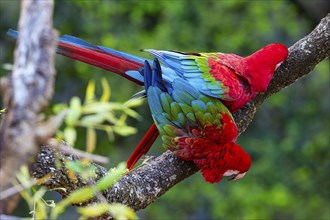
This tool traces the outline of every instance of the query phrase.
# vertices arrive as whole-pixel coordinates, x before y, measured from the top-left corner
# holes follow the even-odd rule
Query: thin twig
[[[24,190],[28,189],[34,186],[35,185],[42,185],[52,177],[52,173],[50,173],[38,179],[34,178],[30,178],[30,182],[26,183],[17,184],[1,192],[0,193],[0,200],[3,200]]]
[[[14,195],[19,192],[30,188],[35,185],[38,181],[35,179],[31,179],[28,183],[20,184],[15,185],[1,192],[0,193],[0,200],[3,200],[13,195]]]
[[[105,164],[110,163],[109,158],[103,156],[87,153],[87,152],[72,148],[67,145],[58,142],[54,139],[53,138],[48,140],[47,146],[61,151],[74,156],[78,156],[76,157],[87,159],[94,162]]]

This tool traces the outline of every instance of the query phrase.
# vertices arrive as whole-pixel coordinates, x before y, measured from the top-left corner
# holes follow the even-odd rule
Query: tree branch
[[[104,197],[110,202],[118,202],[126,204],[136,210],[143,209],[162,195],[174,185],[198,171],[198,169],[193,163],[180,160],[170,152],[167,151],[158,157],[148,160],[145,165],[130,172],[124,176],[111,188],[103,192]],[[259,95],[240,110],[234,114],[235,120],[237,122],[240,132],[244,131],[252,120],[256,111],[266,98],[293,83],[297,80],[310,72],[318,63],[327,58],[330,54],[330,14],[328,14],[314,30],[307,36],[300,40],[289,48],[289,56],[276,71],[272,81],[267,91],[263,94]],[[94,182],[106,174],[106,170],[99,166],[96,173],[97,177],[89,181],[72,180],[68,177],[66,169],[63,167],[59,168],[55,166],[56,156],[62,161],[67,159],[72,160],[79,159],[66,154],[62,152],[56,152],[48,148],[44,147],[39,155],[37,162],[34,164],[33,175],[38,178],[42,177],[50,173],[52,176],[44,185],[50,188],[61,187],[67,188],[67,192],[58,191],[64,196],[71,191]]]
[[[6,114],[2,118],[0,126],[0,141],[1,163],[0,175],[1,191],[11,187],[15,179],[15,174],[22,165],[28,165],[37,154],[39,149],[35,132],[37,125],[37,115],[47,104],[52,95],[55,71],[54,68],[54,57],[56,45],[56,37],[52,28],[52,21],[53,1],[40,1],[30,0],[21,2],[21,16],[19,22],[19,28],[20,34],[15,52],[15,59],[14,68],[12,74],[6,78],[1,78],[1,89],[4,94],[4,103],[6,107]],[[1,201],[0,213],[10,213],[16,205],[17,198],[12,197]]]
[[[298,41],[289,48],[289,56],[280,66],[275,72],[272,80],[266,92],[262,94],[260,94],[241,109],[234,114],[235,120],[238,125],[240,132],[243,132],[247,128],[259,106],[263,103],[265,99],[292,84],[300,78],[310,73],[318,63],[330,56],[330,14],[328,14],[317,26],[311,33]]]

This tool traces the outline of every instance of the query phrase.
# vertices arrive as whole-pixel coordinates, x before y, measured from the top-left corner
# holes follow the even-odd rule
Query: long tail
[[[139,85],[144,85],[144,79],[138,70],[144,66],[144,62],[146,59],[101,46],[95,46],[87,42],[75,37],[67,35],[58,38],[58,44],[57,53],[86,63],[118,74],[134,82]],[[127,165],[129,169],[133,168],[135,164],[142,155],[147,153],[150,148],[158,136],[159,133],[154,123],[140,142],[128,160]],[[11,29],[6,33],[13,38],[18,38],[18,32]]]
[[[106,47],[100,46],[96,46],[89,43],[78,38],[68,35],[64,35],[58,38],[58,44],[57,53],[86,63],[118,74],[134,82],[139,85],[143,85],[143,77],[138,71],[139,68],[143,68],[144,62],[146,59],[136,56],[131,55],[123,52],[114,50]],[[6,33],[12,37],[17,38],[19,33],[16,31],[11,29]]]

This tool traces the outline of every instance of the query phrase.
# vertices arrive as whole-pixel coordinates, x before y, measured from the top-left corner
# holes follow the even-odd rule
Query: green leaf
[[[125,114],[126,114],[132,117],[133,118],[140,120],[143,118],[137,113],[137,112],[133,110],[128,108],[124,108],[123,110]]]
[[[6,111],[5,107],[4,109],[0,109],[0,116],[1,114],[6,112]]]
[[[121,103],[97,102],[92,102],[94,103],[90,103],[84,106],[84,113],[88,114],[89,113],[95,113],[108,111],[121,110],[124,108],[122,104]]]
[[[47,219],[48,215],[47,217],[47,207],[41,200],[37,200],[39,201],[36,201],[35,208],[35,219]]]
[[[88,103],[94,101],[95,97],[95,82],[94,80],[90,80],[87,86],[86,90],[85,99],[85,103]]]
[[[98,204],[97,204],[86,207],[77,208],[77,211],[83,215],[89,217],[97,217],[108,212],[109,212],[114,219],[118,219],[125,220],[125,219],[129,220],[133,220],[138,219],[138,218],[134,210],[125,205],[117,203],[107,204],[109,203],[100,203]]]
[[[24,165],[20,167],[20,172],[17,173],[16,176],[19,181],[25,188],[29,187],[31,179],[28,168],[26,165]]]
[[[107,121],[111,124],[115,124],[119,121],[118,120],[113,113],[114,112],[106,112],[102,113],[102,114]]]
[[[137,131],[138,130],[134,127],[129,126],[125,125],[120,125],[118,126],[114,126],[114,132],[122,136],[128,136],[136,133]]]
[[[132,209],[125,205],[118,203],[111,203],[113,204],[109,204],[109,211],[111,215],[114,219],[127,220],[137,220],[138,218],[136,214],[133,209]]]
[[[83,168],[82,167],[81,162],[79,161],[67,161],[66,164],[66,168],[73,171],[77,173],[81,173]]]
[[[60,104],[55,104],[52,108],[53,112],[56,114],[57,114],[63,110],[68,108],[68,105],[64,103],[58,103]]]
[[[125,122],[127,118],[127,115],[123,114],[122,114],[118,120],[117,124],[115,125],[118,126],[125,125]]]
[[[111,141],[115,140],[114,139],[113,128],[110,126],[106,126],[104,127],[106,132],[108,136],[108,139]]]
[[[65,209],[68,205],[77,203],[81,203],[87,201],[92,198],[95,194],[95,190],[91,187],[85,187],[77,190],[68,195],[68,197],[67,197],[58,203],[54,209],[52,211],[51,215],[51,219],[57,219],[57,216],[61,214]]]
[[[124,104],[126,107],[131,108],[137,107],[142,105],[145,100],[146,99],[138,98],[135,98],[131,99]]]
[[[73,146],[75,142],[77,137],[77,133],[75,129],[72,127],[66,127],[64,130],[64,138],[69,145]]]
[[[77,208],[77,211],[81,214],[88,217],[96,217],[104,214],[108,211],[109,205],[110,204],[104,203],[100,203],[98,204],[92,205],[85,207]]]
[[[108,102],[110,99],[111,93],[111,89],[107,80],[105,79],[107,78],[102,78],[101,81],[102,86],[103,90],[102,97],[101,95],[100,101],[103,102]]]
[[[79,97],[72,97],[70,101],[70,108],[74,108],[79,109],[81,108],[81,101]]]
[[[117,167],[108,172],[108,174],[100,179],[96,184],[96,188],[101,191],[102,191],[110,187],[116,182],[120,179],[121,176],[127,172],[126,164],[125,162],[121,162]]]
[[[90,114],[92,115],[83,116],[80,121],[80,123],[84,125],[84,126],[88,126],[88,127],[102,124],[105,119],[104,115],[100,114]]]
[[[95,194],[95,190],[91,187],[83,187],[73,192],[66,198],[59,203],[58,204],[59,207],[60,203],[67,204],[74,204],[84,202],[92,198]]]
[[[22,184],[26,190],[19,191],[19,192],[26,202],[27,202],[31,209],[32,206],[33,208],[33,200],[30,187],[31,187],[31,178],[29,173],[28,168],[26,165],[24,165],[20,167],[20,171],[16,174],[16,176],[20,184]]]
[[[96,141],[97,137],[95,129],[91,128],[88,128],[87,131],[87,142],[86,147],[87,147],[86,151],[90,153],[94,151],[96,146]]]
[[[81,161],[67,161],[66,164],[66,169],[67,167],[68,171],[73,172],[79,174],[82,178],[87,179],[93,176],[94,176],[96,167],[92,164],[89,163],[88,160],[85,160]]]
[[[40,188],[39,191],[38,189],[34,195],[35,207],[35,213],[36,219],[47,219],[47,204],[45,203],[44,202],[42,198],[46,192],[46,189],[44,188]]]
[[[77,97],[73,97],[72,99],[71,97],[69,109],[65,119],[65,123],[66,122],[68,126],[74,126],[80,117],[81,115],[81,100]]]

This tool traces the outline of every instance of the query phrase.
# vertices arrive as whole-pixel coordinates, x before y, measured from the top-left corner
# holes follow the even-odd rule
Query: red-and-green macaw
[[[192,161],[200,168],[205,181],[212,183],[219,182],[223,176],[231,176],[231,178],[236,180],[243,177],[250,167],[251,163],[250,157],[239,145],[235,143],[238,133],[238,131],[231,113],[227,108],[220,100],[202,93],[191,84],[181,77],[171,74],[171,77],[165,77],[171,69],[162,69],[156,57],[152,69],[146,60],[145,65],[142,72],[144,76],[144,85],[151,113],[163,141],[163,146],[173,152],[181,159]]]
[[[171,82],[176,79],[180,78],[180,82],[197,91],[202,95],[213,100],[220,100],[232,113],[243,106],[257,94],[266,90],[276,68],[281,62],[285,60],[288,54],[288,50],[283,44],[269,44],[246,58],[233,54],[217,53],[187,53],[175,51],[145,50],[162,62],[161,70],[163,71],[162,78],[165,84]],[[144,62],[146,59],[101,46],[95,46],[80,39],[69,35],[64,35],[58,39],[58,53],[63,55],[110,71],[120,75],[140,85],[144,85],[145,81],[144,76],[138,71],[144,68]],[[134,165],[141,156],[147,152],[157,137],[159,132],[154,123],[139,144],[127,162],[128,168],[132,169]],[[214,137],[221,139],[221,134],[226,133],[227,126],[223,125],[223,131],[216,135],[206,135],[206,133],[201,136],[200,142],[210,140]],[[228,115],[228,111],[221,110],[221,116],[220,124],[233,123],[231,116],[229,121]],[[237,147],[228,147],[228,149],[239,149],[233,142],[227,141],[222,146],[232,145]],[[190,142],[190,138],[177,142],[178,146],[183,146],[185,142]],[[12,36],[17,37],[17,32],[11,30],[7,33]],[[167,85],[165,92],[171,90],[171,86]],[[175,103],[178,103],[174,97],[170,96]]]

